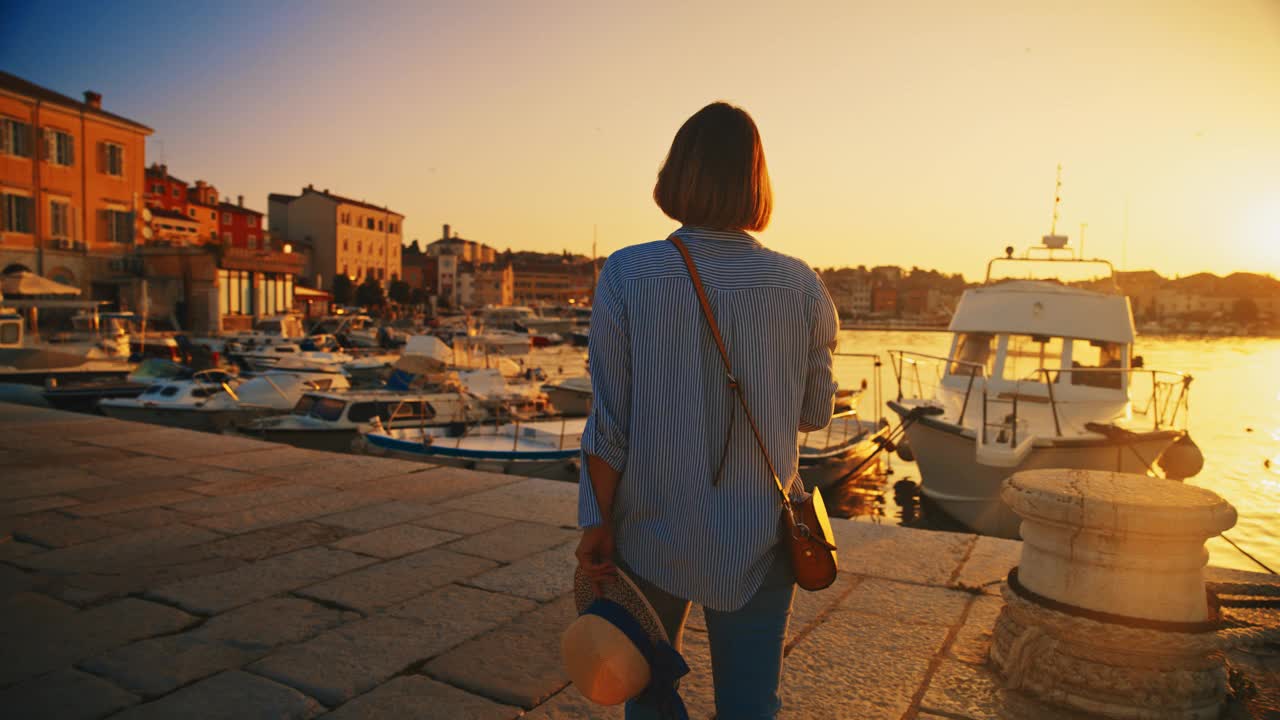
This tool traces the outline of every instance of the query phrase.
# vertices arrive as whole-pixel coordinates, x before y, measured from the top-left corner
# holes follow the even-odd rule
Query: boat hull
[[[879,446],[876,439],[888,436],[888,426],[864,434],[852,442],[835,448],[828,452],[811,454],[807,453],[802,449],[799,460],[799,474],[807,490],[817,488],[825,491],[853,478],[879,469],[882,456],[877,456],[868,462]]]
[[[428,445],[410,440],[372,433],[363,436],[364,452],[476,470],[550,479],[576,481],[578,476],[580,448],[576,447],[562,450],[514,451],[481,450],[451,445],[447,439]]]
[[[202,410],[182,408],[144,407],[128,405],[119,405],[108,403],[99,403],[98,408],[103,414],[116,419],[212,433],[222,433],[236,428],[253,420],[273,414],[280,414],[280,411],[259,409]]]
[[[921,494],[930,505],[971,530],[980,534],[1009,538],[1019,538],[1020,518],[1002,501],[1000,494],[1003,481],[1015,472],[1032,469],[1057,468],[1107,470],[1145,475],[1164,450],[1181,435],[1175,431],[1161,431],[1139,434],[1129,443],[1123,444],[1103,438],[1037,442],[1022,462],[1013,467],[996,467],[979,464],[975,459],[975,438],[950,424],[924,418],[909,426],[905,432],[921,474]],[[900,417],[905,415],[909,409],[894,403],[888,404]],[[1168,482],[1153,477],[1151,482]]]

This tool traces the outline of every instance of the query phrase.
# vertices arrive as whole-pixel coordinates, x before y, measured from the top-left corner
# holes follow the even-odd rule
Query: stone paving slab
[[[561,666],[560,653],[560,635],[575,615],[572,598],[565,596],[517,619],[477,639],[470,641],[427,663],[423,670],[430,676],[502,703],[531,709],[566,686],[568,680]],[[521,662],[512,662],[512,658],[521,658]]]
[[[310,521],[276,526],[225,538],[205,545],[204,550],[212,555],[255,562],[262,559],[318,545],[325,545],[349,535],[350,531]]]
[[[951,582],[975,540],[975,536],[952,533],[923,531],[903,532],[900,528],[863,522],[833,522],[833,531],[839,548],[857,548],[857,552],[840,552],[840,571],[927,585],[945,585]]]
[[[376,503],[376,499],[355,492],[339,491],[290,501],[258,506],[239,511],[205,517],[192,522],[223,533],[237,534],[319,517]]]
[[[386,559],[398,557],[456,540],[460,537],[453,533],[407,524],[402,524],[383,528],[359,535],[354,535],[332,544],[335,548]]]
[[[522,709],[497,703],[421,676],[396,677],[324,716],[325,720],[380,720],[384,718],[396,718],[400,720],[437,720],[443,718],[459,720],[507,720],[521,715]]]
[[[468,580],[468,584],[490,590],[503,592],[545,602],[563,594],[577,564],[574,552],[577,540],[547,550],[521,559],[511,564],[478,575]]]
[[[115,649],[84,662],[80,666],[131,691],[146,696],[157,696],[222,671],[238,668],[261,657],[276,646],[302,641],[330,627],[355,619],[355,615],[294,598],[276,598],[248,605],[215,617],[199,627],[180,634],[148,639]]]
[[[179,524],[131,532],[121,528],[121,533],[99,540],[22,557],[12,561],[17,565],[33,569],[62,573],[99,571],[105,568],[126,565],[144,565],[161,555],[175,549],[212,541],[222,537],[216,533],[200,528]],[[77,522],[86,522],[90,519],[82,519]]]
[[[388,678],[461,642],[492,629],[510,618],[528,610],[530,602],[450,585],[398,607],[387,614],[339,627],[302,644],[282,649],[250,667],[254,671],[299,689],[329,705],[334,705],[369,690]]]
[[[399,500],[375,504],[316,518],[316,522],[357,531],[370,531],[384,527],[422,519],[442,511],[440,507],[427,503]]]
[[[451,551],[484,557],[501,562],[509,563],[538,552],[577,539],[578,535],[576,531],[529,522],[513,522],[480,532],[445,546]]]
[[[193,624],[197,619],[174,608],[133,598],[126,598],[106,605],[61,616],[56,623],[29,626],[6,634],[0,643],[7,651],[0,654],[0,686],[42,674],[98,654],[110,648],[143,638],[178,631]],[[10,648],[21,648],[22,652],[13,652]]]
[[[577,528],[577,488],[575,484],[543,479],[527,479],[504,486],[447,502],[445,506],[454,509],[478,512],[490,515],[562,527]],[[457,473],[469,472],[450,468],[448,472]]]
[[[240,671],[228,671],[187,687],[153,702],[135,706],[113,717],[113,720],[171,720],[178,717],[184,720],[309,720],[324,710],[316,701],[292,689],[258,676]]]
[[[512,484],[518,482],[518,478],[500,474],[470,471],[449,467],[436,467],[425,471],[413,472],[405,475],[368,481],[356,486],[357,490],[370,496],[388,499],[400,499],[433,503],[483,492],[489,489]]]
[[[0,706],[8,718],[55,718],[59,720],[95,720],[138,702],[139,698],[104,680],[73,669],[63,669],[4,690],[0,691]]]
[[[404,601],[450,583],[476,575],[494,566],[492,561],[432,548],[308,586],[297,591],[299,595],[357,610],[368,612]]]
[[[414,522],[419,525],[448,531],[463,535],[472,535],[515,522],[511,519],[474,512],[442,508],[443,511]]]
[[[331,577],[374,562],[373,558],[331,549],[314,547],[274,556],[235,570],[184,581],[156,589],[148,595],[199,614],[213,614],[302,587],[321,579]]]

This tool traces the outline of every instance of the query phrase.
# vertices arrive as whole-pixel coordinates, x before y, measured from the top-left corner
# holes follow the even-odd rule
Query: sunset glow
[[[1049,229],[1055,165],[1064,165],[1061,229],[1075,239],[1086,222],[1086,251],[1131,269],[1152,268],[1167,275],[1245,270],[1280,274],[1280,5],[1267,0],[1141,2],[1046,5],[1011,2],[954,3],[650,3],[623,8],[614,3],[373,3],[240,4],[211,11],[196,5],[81,7],[70,30],[58,5],[27,4],[10,8],[0,67],[72,96],[90,87],[105,94],[105,106],[153,127],[146,160],[245,193],[248,205],[264,211],[268,192],[295,192],[308,183],[378,199],[406,214],[404,238],[435,239],[443,222],[495,247],[588,252],[597,225],[600,252],[663,236],[672,227],[650,200],[653,178],[677,126],[704,103],[721,98],[750,110],[761,128],[775,188],[775,219],[761,239],[817,265],[921,265],[977,277],[986,260],[1006,246],[1031,244]]]

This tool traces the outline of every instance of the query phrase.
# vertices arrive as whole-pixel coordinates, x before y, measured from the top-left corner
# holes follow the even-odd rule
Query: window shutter
[[[73,135],[67,134],[65,139],[65,143],[67,148],[68,161],[68,165],[75,165],[75,139]]]
[[[5,119],[0,121],[0,153],[9,154],[13,152],[10,137],[13,131],[11,121]]]
[[[7,231],[9,227],[8,220],[8,212],[9,198],[10,196],[0,193],[0,232]]]
[[[56,161],[56,133],[51,129],[45,128],[43,131],[43,157],[41,158],[47,162],[52,162]]]
[[[107,172],[107,146],[105,142],[98,142],[98,172]]]

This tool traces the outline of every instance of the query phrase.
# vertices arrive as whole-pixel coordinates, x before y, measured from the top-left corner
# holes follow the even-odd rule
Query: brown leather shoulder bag
[[[688,270],[704,316],[709,326],[725,368],[727,383],[741,406],[781,498],[780,534],[790,556],[797,584],[803,589],[813,591],[827,588],[835,581],[838,567],[837,551],[828,515],[819,490],[815,487],[811,493],[795,498],[791,497],[783,486],[771,460],[761,434],[748,408],[742,387],[733,374],[732,365],[698,272],[686,245],[673,233],[669,239],[679,251]],[[728,437],[714,479],[718,482],[728,448]]]

